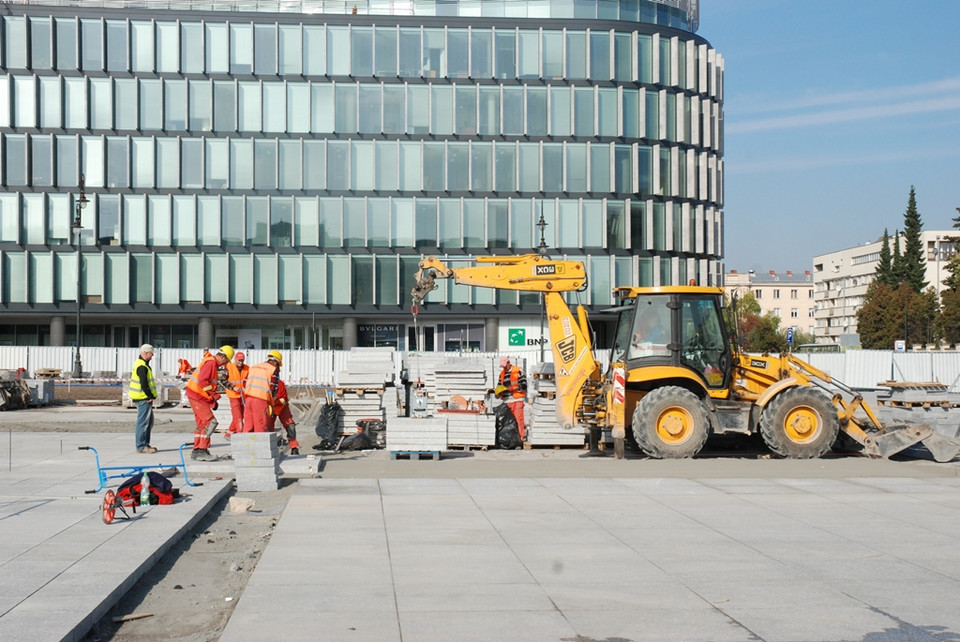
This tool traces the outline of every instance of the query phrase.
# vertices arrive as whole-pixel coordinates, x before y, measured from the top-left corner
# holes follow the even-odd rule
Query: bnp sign
[[[530,347],[537,346],[546,341],[542,338],[538,338],[539,331],[535,329],[530,329],[530,333],[528,336],[528,328],[507,328],[507,345],[510,347]]]

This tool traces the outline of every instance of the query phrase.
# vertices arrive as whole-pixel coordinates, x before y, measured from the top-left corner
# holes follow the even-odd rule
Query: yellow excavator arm
[[[419,306],[430,292],[438,288],[437,279],[453,279],[455,283],[503,290],[512,290],[543,293],[555,370],[557,393],[557,420],[565,428],[570,428],[579,423],[578,412],[581,408],[584,385],[588,380],[599,378],[600,366],[593,355],[585,311],[579,306],[576,318],[562,296],[562,292],[583,290],[586,285],[585,265],[579,261],[553,260],[534,254],[517,256],[483,256],[473,259],[477,265],[450,268],[437,258],[429,257],[421,261],[412,293],[414,307]]]

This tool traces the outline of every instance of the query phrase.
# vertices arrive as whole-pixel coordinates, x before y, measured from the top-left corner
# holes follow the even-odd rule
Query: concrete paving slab
[[[92,451],[77,450],[81,446],[94,446],[98,451],[101,467],[161,464],[173,461],[182,436],[155,434],[155,443],[163,444],[164,452],[147,459],[135,452],[132,435],[87,433],[9,433],[6,446],[7,469],[0,473],[0,525],[5,535],[0,540],[0,574],[4,578],[0,595],[0,640],[80,640],[98,619],[230,489],[231,479],[203,480],[203,486],[186,486],[182,476],[172,481],[186,497],[172,506],[153,506],[140,510],[127,521],[118,510],[116,522],[108,525],[101,520],[104,491],[88,495],[84,490],[96,488],[100,481]],[[107,480],[107,488],[116,488],[123,479]]]
[[[261,640],[265,630],[278,639],[425,640],[517,639],[742,640],[928,639],[960,636],[960,618],[952,607],[960,597],[960,481],[957,466],[869,461],[711,461],[590,460],[558,450],[546,458],[534,453],[461,453],[426,466],[389,460],[384,452],[323,456],[321,479],[301,479],[221,639]],[[193,497],[171,507],[154,507],[107,527],[100,520],[101,493],[86,496],[82,490],[98,484],[92,452],[75,450],[82,444],[98,448],[103,466],[176,461],[187,434],[154,432],[158,455],[144,457],[134,452],[130,433],[11,433],[0,447],[0,516],[0,639],[78,639],[132,583],[229,484],[233,462],[187,462],[190,478],[224,476],[195,490],[173,480]],[[213,453],[228,454],[230,445],[214,441]]]
[[[475,639],[774,640],[898,639],[902,633],[960,632],[952,604],[960,597],[960,581],[942,569],[960,567],[960,547],[948,545],[960,535],[953,509],[942,510],[943,486],[939,479],[912,481],[903,490],[858,480],[806,484],[789,478],[763,479],[730,477],[660,484],[646,479],[473,478],[301,480],[221,640],[249,640],[250,610],[259,610],[259,626],[293,640],[321,631],[333,639],[471,640]],[[363,533],[361,546],[342,545],[334,561],[323,561],[304,550],[316,544],[316,516],[323,516],[325,535]],[[289,592],[304,595],[296,601],[300,616],[291,624],[284,608],[262,606]],[[375,597],[361,624],[345,608],[365,592]],[[917,505],[945,515],[942,519],[908,519],[925,515]],[[626,518],[653,508],[654,523]],[[911,599],[899,601],[891,596],[908,585]]]

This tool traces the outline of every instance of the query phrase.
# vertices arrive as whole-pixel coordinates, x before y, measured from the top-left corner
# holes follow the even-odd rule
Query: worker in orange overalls
[[[190,375],[193,370],[193,368],[188,360],[184,359],[178,359],[178,378],[183,379],[189,379]]]
[[[504,393],[506,403],[516,420],[521,441],[525,441],[524,407],[527,389],[527,381],[520,368],[511,363],[509,357],[500,357],[501,371],[499,377],[499,384],[507,389]]]
[[[214,461],[219,459],[209,452],[210,438],[219,423],[212,412],[217,408],[219,396],[219,368],[226,365],[234,356],[234,350],[231,346],[225,345],[216,350],[214,354],[206,356],[194,371],[186,386],[186,396],[194,413],[196,426],[194,434],[194,442],[191,459],[202,461]]]
[[[233,361],[226,363],[228,379],[225,391],[230,403],[232,420],[230,425],[225,434],[228,440],[234,432],[242,432],[243,416],[243,397],[242,392],[251,367],[245,365],[245,354],[241,351],[236,351]]]
[[[244,389],[244,411],[243,432],[272,432],[278,416],[290,437],[291,454],[299,454],[299,445],[295,437],[295,424],[290,414],[285,387],[279,376],[282,363],[282,355],[274,349],[268,353],[267,360],[263,363],[252,366]]]
[[[274,404],[273,408],[275,420],[279,419],[282,426],[285,430],[289,443],[291,455],[299,455],[299,443],[296,437],[296,424],[291,412],[289,405],[289,399],[285,383],[277,377],[277,388],[274,398]]]

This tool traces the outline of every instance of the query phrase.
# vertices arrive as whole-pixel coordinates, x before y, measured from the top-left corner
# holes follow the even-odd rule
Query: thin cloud
[[[899,101],[905,96],[914,96],[932,93],[949,94],[960,90],[960,76],[916,84],[864,90],[810,95],[783,102],[771,102],[763,97],[754,95],[748,96],[743,100],[727,100],[728,110],[733,105],[738,114],[772,113],[825,106],[859,103],[867,105],[882,102]]]
[[[726,122],[725,129],[727,134],[751,133],[785,129],[791,129],[865,120],[944,111],[960,110],[960,92],[956,95],[947,96],[931,99],[913,100],[899,103],[875,105],[869,105],[799,114],[787,115],[744,122]]]
[[[728,157],[724,161],[726,173],[733,171],[740,175],[744,174],[777,173],[787,171],[801,171],[840,166],[852,166],[921,160],[929,160],[933,158],[949,158],[960,157],[960,149],[948,148],[936,150],[925,148],[921,149],[860,155],[842,156],[820,155],[812,157],[799,158],[795,157],[771,158],[740,163]]]

